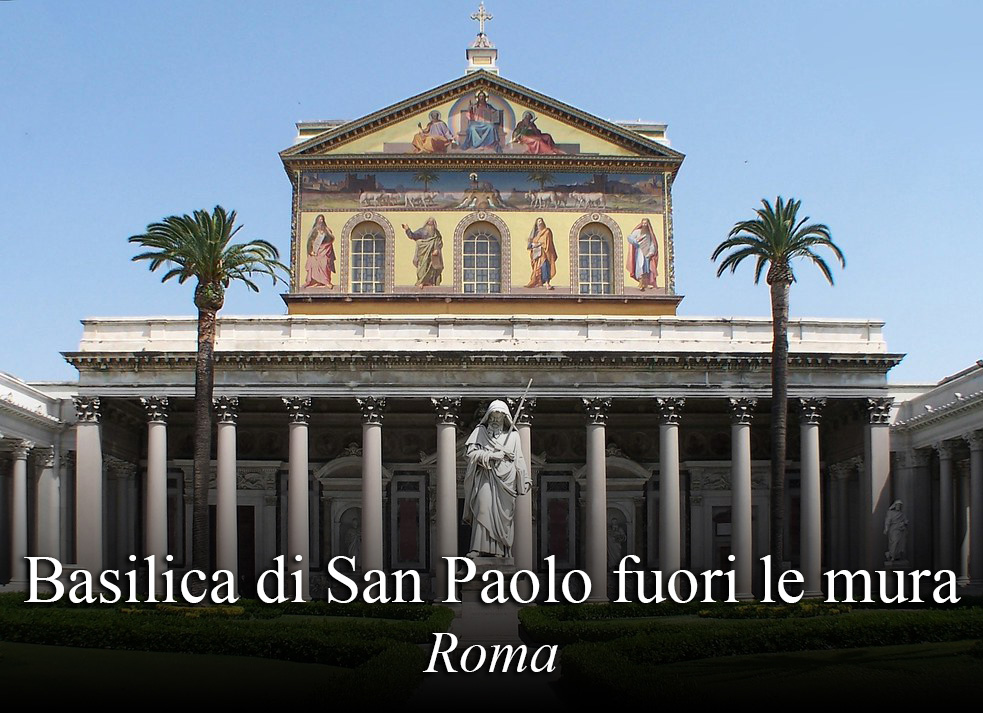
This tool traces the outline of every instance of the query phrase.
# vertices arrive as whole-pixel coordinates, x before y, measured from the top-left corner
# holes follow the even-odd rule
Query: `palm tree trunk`
[[[777,280],[771,284],[771,301],[773,322],[771,424],[771,444],[770,525],[772,565],[776,574],[780,572],[784,561],[785,479],[787,428],[788,356],[788,304],[790,283],[782,280]]]
[[[216,330],[216,310],[198,308],[198,349],[196,359],[194,457],[192,525],[192,568],[208,573],[210,566],[210,531],[208,497],[211,466],[212,399],[214,376],[214,346]],[[206,587],[191,589],[200,594]]]

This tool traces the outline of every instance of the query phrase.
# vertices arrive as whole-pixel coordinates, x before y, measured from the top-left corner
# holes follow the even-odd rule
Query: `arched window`
[[[462,250],[462,284],[464,293],[484,294],[501,292],[502,275],[501,270],[501,237],[498,230],[489,222],[476,222],[469,226],[463,237]]]
[[[351,292],[356,293],[380,293],[384,291],[385,249],[385,235],[383,229],[375,223],[366,221],[355,226],[351,233],[351,253],[350,257],[351,273]]]
[[[578,238],[578,288],[580,294],[613,294],[612,248],[613,238],[610,229],[600,223],[588,223],[581,231]]]

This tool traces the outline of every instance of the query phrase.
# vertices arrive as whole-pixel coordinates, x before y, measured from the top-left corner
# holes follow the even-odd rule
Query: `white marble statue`
[[[361,531],[359,518],[355,516],[347,530],[344,537],[348,557],[353,558],[355,562],[354,569],[359,570],[361,563]]]
[[[901,500],[895,500],[888,510],[884,526],[884,533],[887,537],[888,549],[885,553],[885,559],[890,562],[904,560],[906,555],[906,533],[909,522],[903,511],[903,504]]]
[[[624,546],[627,540],[627,535],[624,527],[613,517],[609,519],[607,534],[607,557],[609,566],[616,567],[620,562],[623,556]]]
[[[473,430],[466,442],[467,469],[464,481],[464,500],[463,521],[472,525],[470,548],[467,556],[473,558],[481,556],[510,557],[514,533],[514,514],[516,497],[529,491],[531,484],[529,472],[523,457],[520,440],[507,405],[502,400],[495,400],[489,406],[479,425]]]

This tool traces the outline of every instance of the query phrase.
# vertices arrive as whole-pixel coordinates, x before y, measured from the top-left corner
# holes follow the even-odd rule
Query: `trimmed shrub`
[[[737,655],[897,645],[974,639],[983,636],[983,609],[958,609],[951,611],[865,611],[842,616],[752,621],[717,621],[708,627],[668,627],[658,632],[650,631],[605,642],[586,642],[569,645],[561,651],[561,660],[564,681],[594,691],[640,694],[656,693],[661,682],[658,665],[682,661]]]

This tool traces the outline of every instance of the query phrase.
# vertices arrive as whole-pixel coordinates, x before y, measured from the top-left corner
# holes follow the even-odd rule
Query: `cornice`
[[[441,168],[464,171],[482,170],[491,171],[528,170],[533,168],[565,171],[627,173],[669,172],[671,176],[678,168],[678,161],[656,157],[611,156],[593,155],[573,155],[475,154],[334,154],[323,156],[309,156],[289,157],[282,159],[289,175],[294,170],[325,170],[348,171],[385,170],[411,170],[423,168]]]
[[[50,429],[56,429],[63,425],[61,421],[57,418],[48,414],[40,413],[27,408],[5,398],[0,395],[0,411],[8,413],[19,419]]]
[[[620,303],[624,304],[645,303],[663,303],[677,305],[682,301],[684,295],[628,292],[623,294],[589,295],[574,294],[559,296],[548,293],[510,293],[474,294],[459,292],[427,292],[425,288],[416,288],[416,291],[381,293],[359,293],[355,294],[346,292],[319,293],[301,292],[281,293],[281,297],[286,305],[298,303],[314,303],[326,301],[350,302],[356,299],[366,304],[374,302],[439,302],[443,304],[451,304],[457,302],[500,302],[557,301],[562,300],[566,303],[574,302],[582,305]],[[457,249],[454,255],[460,255],[461,251]]]
[[[459,351],[367,352],[354,353],[350,352],[239,351],[235,352],[215,352],[216,368],[231,368],[279,366],[289,368],[341,365],[370,365],[374,367],[430,367],[440,369],[450,366],[473,366],[490,365],[523,367],[540,365],[603,368],[620,368],[626,366],[646,368],[737,370],[764,370],[770,368],[771,354],[757,353],[712,353],[702,354],[671,352],[657,354],[612,352],[525,352],[511,351],[476,353]],[[186,369],[194,367],[196,358],[194,352],[64,352],[65,360],[80,370],[102,370],[107,369],[136,370],[146,368]],[[807,354],[790,354],[789,366],[802,369],[828,369],[887,370],[898,364],[904,356],[899,354]]]
[[[928,411],[897,422],[891,426],[898,431],[906,431],[920,429],[943,420],[968,411],[983,407],[983,391],[978,391],[953,401],[936,407]]]

